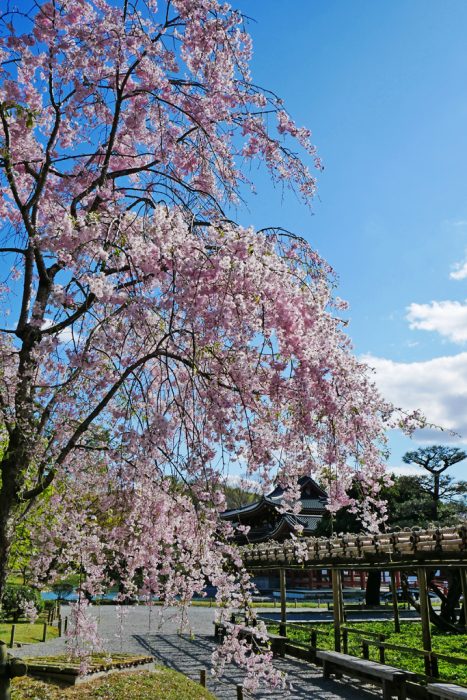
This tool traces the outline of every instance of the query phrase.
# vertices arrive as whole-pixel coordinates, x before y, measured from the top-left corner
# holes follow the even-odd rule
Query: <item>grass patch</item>
[[[401,623],[401,633],[395,633],[392,620],[367,623],[346,623],[347,627],[385,635],[385,641],[397,645],[410,647],[421,650],[423,648],[421,624],[417,622],[409,623]],[[441,633],[438,629],[432,627],[432,643],[433,651],[451,656],[467,659],[467,634],[458,635]],[[287,635],[290,639],[308,645],[310,641],[310,627],[321,630],[317,640],[317,647],[323,649],[334,649],[334,631],[331,623],[314,623],[300,627],[288,627]],[[424,675],[424,662],[422,657],[417,657],[409,652],[394,650],[385,650],[385,663]],[[467,664],[459,665],[440,660],[439,664],[440,680],[467,685]],[[348,653],[362,658],[361,638],[365,635],[359,635],[350,633],[348,639]],[[377,647],[370,645],[370,660],[379,661],[379,652]],[[277,633],[279,627],[276,623],[267,627],[271,632]]]
[[[208,691],[184,676],[172,670],[157,666],[154,672],[135,672],[111,675],[106,678],[101,678],[78,686],[67,688],[62,688],[29,678],[17,679],[12,680],[12,700],[129,700],[194,700],[215,700],[214,696]]]
[[[26,643],[37,643],[42,641],[43,629],[43,623],[36,623],[32,624],[27,622],[16,622],[15,637],[15,642]],[[10,640],[11,630],[12,625],[8,623],[0,623],[0,640],[9,644]],[[47,638],[48,640],[58,636],[58,627],[48,626],[47,631]]]
[[[318,608],[327,609],[326,603],[322,601],[320,603],[313,601],[302,601],[298,600],[296,604],[293,600],[287,600],[287,609],[298,608]],[[197,607],[219,607],[216,601],[212,599],[194,599],[190,602],[190,606]],[[251,603],[253,608],[276,608],[280,609],[280,601],[273,602],[275,601],[255,602]]]

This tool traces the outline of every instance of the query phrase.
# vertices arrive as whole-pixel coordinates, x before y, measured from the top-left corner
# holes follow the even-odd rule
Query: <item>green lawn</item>
[[[15,637],[15,641],[22,643],[36,643],[42,641],[43,627],[43,623],[38,623],[32,624],[25,622],[16,622]],[[0,623],[0,640],[9,644],[11,632],[12,623]],[[47,639],[50,639],[58,635],[57,627],[48,626],[47,631]]]
[[[287,609],[302,608],[319,608],[326,609],[326,603],[321,602],[320,606],[317,602],[311,601],[299,601],[295,604],[293,601],[287,600]],[[212,599],[195,599],[190,602],[190,606],[199,607],[217,607],[216,601]],[[280,608],[280,601],[268,601],[264,602],[253,602],[252,607],[255,608]]]
[[[347,627],[386,635],[385,641],[390,643],[419,649],[423,649],[420,623],[401,623],[401,631],[398,635],[394,630],[393,621],[382,621],[369,623],[347,623]],[[442,634],[436,628],[432,628],[432,641],[433,651],[440,653],[463,658],[467,660],[467,634],[458,635]],[[324,649],[334,649],[334,633],[332,624],[320,623],[314,623],[299,628],[293,627],[288,627],[288,637],[308,645],[310,640],[310,626],[321,631],[317,638],[317,647]],[[424,659],[409,653],[396,650],[387,650],[385,654],[385,663],[423,674],[424,672]],[[441,680],[467,685],[467,663],[463,665],[451,664],[444,661],[439,661],[439,670]],[[349,641],[348,652],[356,656],[362,656],[360,635],[349,633]],[[379,653],[376,647],[370,645],[370,659],[379,661]],[[272,633],[278,631],[277,623],[269,627]]]
[[[12,683],[12,700],[130,700],[195,700],[215,700],[214,696],[207,690],[177,672],[161,667],[157,667],[154,672],[137,672],[114,674],[74,687],[62,688],[29,678],[14,679]]]

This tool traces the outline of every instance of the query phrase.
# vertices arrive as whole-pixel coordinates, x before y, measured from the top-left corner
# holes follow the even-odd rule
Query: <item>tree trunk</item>
[[[379,606],[380,604],[381,571],[379,570],[370,569],[368,572],[366,589],[365,596],[365,604],[368,606]]]
[[[10,525],[11,517],[11,504],[7,503],[3,496],[3,488],[0,494],[0,609],[7,579],[9,554],[11,545],[11,529]]]
[[[458,570],[447,570],[448,586],[448,591],[444,600],[442,600],[441,607],[441,617],[454,625],[457,621],[456,609],[458,605],[462,591],[460,578]]]
[[[432,508],[432,518],[434,522],[438,522],[438,508],[440,497],[440,473],[434,473],[433,501]]]
[[[430,598],[428,598],[429,606],[430,621],[439,629],[445,632],[460,634],[463,630],[454,623],[456,619],[455,608],[458,603],[460,596],[460,579],[458,575],[456,581],[456,571],[452,575],[452,579],[449,575],[449,589],[447,597],[431,581],[434,571],[428,572],[429,587],[437,594],[441,601],[441,612],[439,615],[433,608],[432,603]],[[407,572],[401,576],[401,585],[407,599],[412,607],[420,614],[420,603],[413,598],[408,585]]]
[[[0,500],[0,606],[4,593],[8,572],[8,560],[14,534],[14,529],[13,524],[14,520],[15,510],[18,504],[18,495],[20,491],[21,472],[17,465],[23,463],[16,459],[14,451],[11,446],[12,440],[11,441],[6,451],[6,455],[0,465],[1,477]]]

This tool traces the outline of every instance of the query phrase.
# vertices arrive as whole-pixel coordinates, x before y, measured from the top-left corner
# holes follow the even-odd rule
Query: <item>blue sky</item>
[[[232,0],[233,4],[253,19],[248,25],[254,40],[253,80],[281,95],[298,124],[312,128],[313,138],[325,165],[312,213],[295,197],[274,189],[263,171],[250,173],[259,193],[248,197],[249,210],[237,213],[241,222],[258,226],[281,225],[303,235],[333,265],[340,278],[339,295],[350,301],[350,333],[357,353],[377,369],[375,377],[384,395],[402,407],[423,409],[429,420],[458,432],[461,438],[454,440],[446,433],[418,435],[412,442],[393,434],[390,466],[400,467],[403,453],[422,444],[450,442],[467,448],[467,266],[467,177],[467,0],[381,0],[295,0],[289,3],[279,0]],[[453,476],[467,479],[467,461],[453,469]]]
[[[257,195],[249,197],[249,213],[240,215],[243,221],[260,226],[277,223],[304,235],[335,268],[340,278],[339,294],[350,302],[350,332],[357,353],[366,357],[377,370],[376,379],[384,393],[399,405],[424,408],[428,418],[462,434],[456,442],[467,447],[467,269],[461,270],[467,256],[467,3],[463,0],[394,0],[376,3],[372,0],[296,0],[286,6],[282,0],[237,1],[236,6],[254,19],[249,26],[254,39],[254,80],[279,94],[298,123],[310,127],[326,169],[319,179],[319,194],[313,206],[313,216],[294,196],[275,191],[260,172]],[[403,452],[423,443],[453,441],[446,434],[425,434],[410,442],[393,435],[390,465],[399,467]],[[461,464],[452,473],[459,478],[467,478],[467,466]]]

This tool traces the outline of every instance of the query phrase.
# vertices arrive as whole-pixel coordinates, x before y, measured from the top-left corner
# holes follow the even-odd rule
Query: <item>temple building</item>
[[[248,525],[250,529],[247,535],[240,531],[236,533],[235,540],[238,544],[255,543],[270,540],[281,541],[298,532],[299,526],[303,526],[302,535],[307,536],[313,535],[318,523],[325,513],[327,498],[326,494],[311,477],[301,477],[299,481],[301,508],[298,514],[290,512],[281,512],[280,507],[283,499],[284,489],[278,486],[269,494],[250,504],[234,509],[225,511],[221,514],[221,518],[232,522],[234,529],[240,525]]]
[[[234,536],[234,541],[239,544],[254,543],[269,541],[283,541],[298,532],[298,525],[303,526],[302,536],[313,536],[320,521],[326,512],[327,494],[311,477],[301,477],[299,481],[301,506],[298,514],[290,512],[282,512],[280,507],[282,502],[284,491],[279,485],[270,493],[254,502],[238,508],[225,511],[221,514],[221,518],[232,522],[235,531],[239,525],[247,525],[250,529],[247,534],[239,529]],[[314,592],[313,601],[322,591],[323,601],[332,596],[331,569],[288,569],[286,573],[288,597],[297,600],[309,597],[308,593]],[[260,593],[278,597],[280,587],[278,570],[263,570],[254,574],[253,581]],[[367,575],[365,571],[345,570],[343,574],[343,585],[355,597],[355,590],[360,591],[365,589]]]

